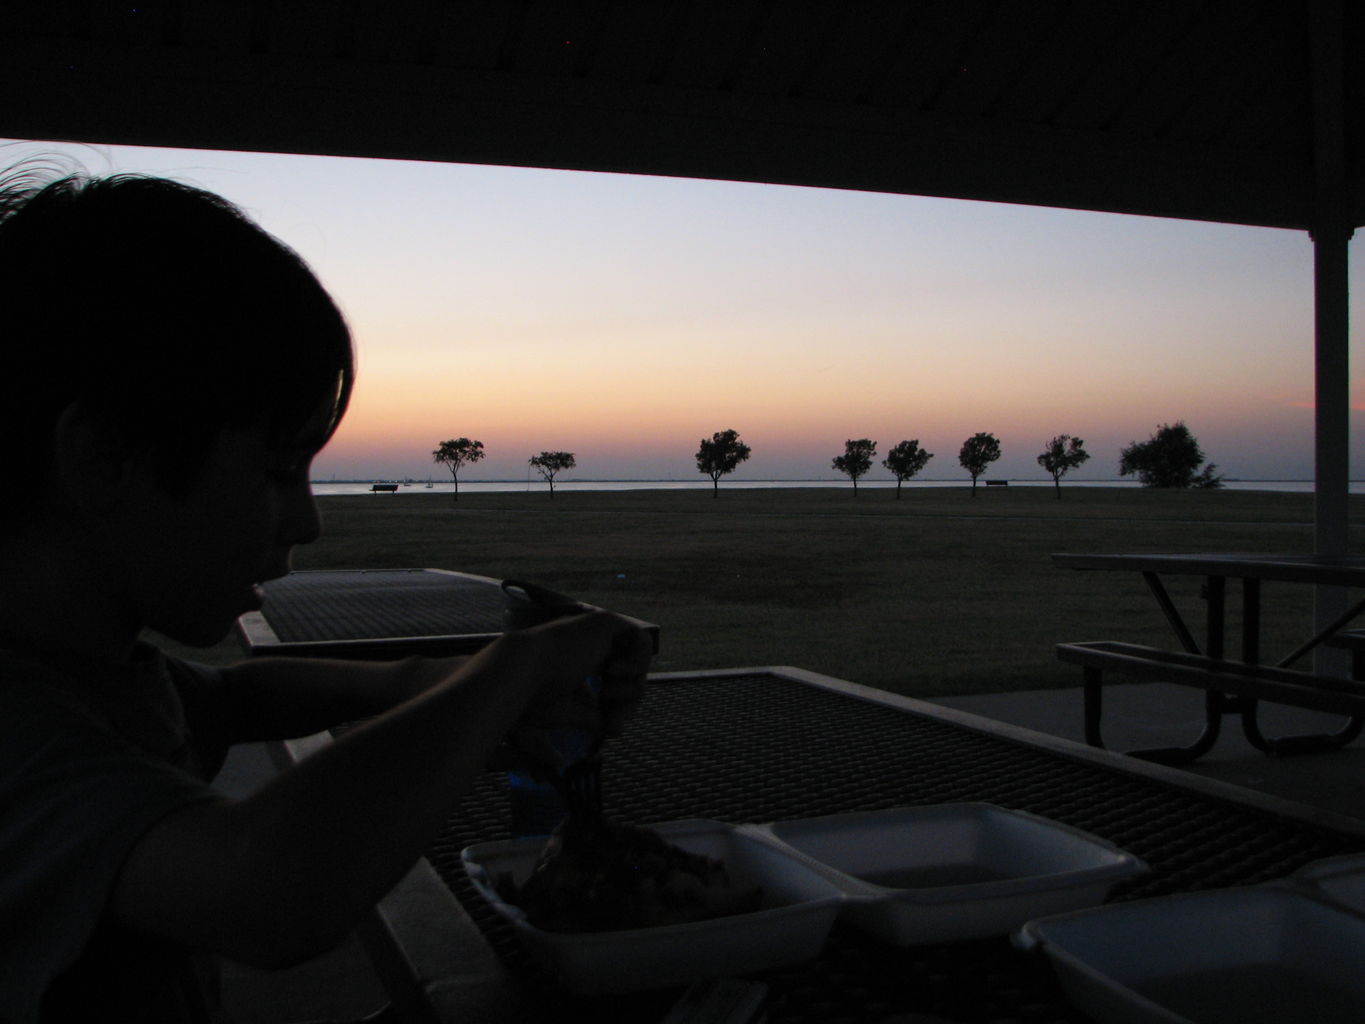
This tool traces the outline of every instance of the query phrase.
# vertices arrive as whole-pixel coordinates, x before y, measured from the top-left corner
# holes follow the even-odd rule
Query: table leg
[[[1252,578],[1244,578],[1242,582],[1243,621],[1242,626],[1242,661],[1249,664],[1259,664],[1261,597],[1261,580]]]
[[[1206,724],[1203,731],[1195,742],[1185,747],[1157,748],[1125,751],[1126,755],[1157,763],[1173,765],[1194,761],[1209,751],[1216,743],[1220,733],[1222,719],[1221,710],[1222,694],[1208,690],[1205,695]],[[1103,708],[1102,689],[1102,669],[1087,666],[1083,668],[1084,730],[1086,744],[1105,750],[1101,728]]]
[[[1088,666],[1083,668],[1084,732],[1087,744],[1099,748],[1104,749],[1100,725],[1102,717],[1102,671]]]
[[[1257,700],[1245,698],[1240,702],[1243,732],[1250,744],[1265,753],[1280,755],[1336,749],[1355,740],[1365,726],[1365,716],[1351,716],[1342,728],[1331,733],[1273,737],[1265,736],[1259,726]],[[1260,581],[1247,579],[1244,586],[1243,661],[1254,664],[1259,662]],[[1365,598],[1353,605],[1328,626],[1277,663],[1277,667],[1287,667],[1345,626],[1365,609]]]
[[[1222,659],[1225,655],[1226,577],[1210,576],[1206,580],[1206,653],[1209,658]]]
[[[1195,760],[1213,748],[1220,734],[1225,705],[1225,695],[1208,691],[1205,696],[1205,724],[1202,732],[1195,742],[1186,747],[1162,748],[1127,752],[1132,756],[1165,764],[1177,764]],[[1205,596],[1208,603],[1206,621],[1208,654],[1212,657],[1221,657],[1224,643],[1225,579],[1221,577],[1209,577]],[[1158,574],[1154,572],[1142,572],[1143,577],[1163,614],[1173,629],[1183,649],[1190,653],[1201,654],[1200,647],[1170,597]],[[1087,668],[1085,687],[1087,743],[1103,748],[1099,725],[1100,712],[1099,671],[1092,681]]]
[[[1243,578],[1242,662],[1249,664],[1259,664],[1261,595],[1259,579]],[[1240,698],[1237,702],[1240,708],[1243,733],[1252,746],[1264,752],[1270,752],[1270,744],[1260,731],[1258,719],[1258,702],[1253,698]]]
[[[1365,598],[1354,604],[1345,612],[1325,628],[1319,632],[1286,657],[1277,663],[1277,667],[1289,667],[1292,663],[1318,646],[1325,640],[1342,629],[1353,619],[1365,610]]]
[[[1201,653],[1198,645],[1170,598],[1158,575],[1153,572],[1143,572],[1142,575],[1167,620],[1174,630],[1184,650],[1190,653],[1197,654]]]

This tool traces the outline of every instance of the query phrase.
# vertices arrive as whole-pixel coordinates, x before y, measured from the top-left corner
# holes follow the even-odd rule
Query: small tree
[[[1043,452],[1037,456],[1037,463],[1052,475],[1056,491],[1056,497],[1060,501],[1060,478],[1069,471],[1081,465],[1090,458],[1090,454],[1083,449],[1083,439],[1064,434],[1053,437],[1048,441]]]
[[[531,466],[535,468],[550,486],[551,498],[554,494],[554,479],[556,474],[563,470],[574,468],[576,464],[574,453],[559,451],[542,451],[539,455],[531,457],[528,461]]]
[[[835,457],[832,462],[833,468],[849,476],[853,483],[855,496],[857,492],[857,480],[870,469],[873,457],[876,453],[876,442],[866,438],[856,440],[846,440],[844,455]]]
[[[703,438],[695,457],[698,470],[710,476],[713,482],[713,498],[718,497],[718,481],[721,476],[730,473],[741,463],[750,457],[751,451],[749,446],[740,441],[738,433],[732,429],[714,433],[710,440]]]
[[[960,464],[970,473],[972,480],[972,496],[975,497],[977,480],[989,464],[999,459],[1001,455],[1000,442],[992,433],[978,432],[964,442],[959,453]]]
[[[485,457],[483,442],[462,437],[457,439],[443,441],[432,454],[434,462],[447,465],[452,473],[455,486],[453,501],[458,502],[458,472],[463,466],[475,463]]]
[[[1132,442],[1121,451],[1120,475],[1136,475],[1143,486],[1151,488],[1217,488],[1222,486],[1222,476],[1216,473],[1217,465],[1210,463],[1199,471],[1205,457],[1196,439],[1183,422],[1179,421],[1174,425],[1162,424],[1147,442]]]
[[[882,463],[884,467],[891,471],[897,480],[896,497],[898,501],[901,494],[901,484],[906,480],[911,478],[924,468],[933,455],[920,447],[918,439],[902,441],[890,450]]]

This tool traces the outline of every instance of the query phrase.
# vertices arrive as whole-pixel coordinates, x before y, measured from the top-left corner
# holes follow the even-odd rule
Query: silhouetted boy
[[[213,644],[259,602],[259,583],[287,572],[291,548],[317,538],[320,524],[309,486],[309,462],[338,426],[352,389],[350,332],[333,302],[300,258],[219,197],[168,181],[132,176],[33,183],[16,173],[0,189],[0,433],[5,440],[8,498],[0,507],[0,1021],[202,1021],[214,1018],[213,952],[256,965],[286,965],[328,949],[418,860],[451,808],[509,733],[583,721],[602,726],[596,707],[580,704],[583,677],[603,673],[612,683],[603,700],[628,707],[648,668],[649,641],[623,620],[603,613],[579,616],[502,639],[469,660],[356,663],[263,660],[215,670],[166,657],[138,639],[147,628],[193,646]],[[345,720],[379,716],[239,802],[208,787],[232,743],[308,734]]]

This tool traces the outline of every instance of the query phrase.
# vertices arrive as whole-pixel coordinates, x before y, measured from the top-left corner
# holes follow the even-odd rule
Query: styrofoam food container
[[[1053,963],[1061,983],[1073,1003],[1095,1019],[1120,1024],[1205,1024],[1226,1021],[1251,1024],[1297,1020],[1328,1024],[1365,1021],[1365,975],[1359,971],[1359,951],[1365,943],[1365,918],[1329,904],[1292,885],[1269,884],[1170,896],[1107,906],[1029,922],[1015,934],[1015,943],[1025,949],[1041,948]]]
[[[1109,842],[1069,826],[1031,814],[986,803],[967,802],[820,817],[741,828],[761,832],[834,878],[849,899],[840,910],[850,921],[891,942],[902,945],[947,942],[1005,935],[1031,918],[1102,903],[1116,882],[1148,871],[1142,860]]]
[[[1310,893],[1316,893],[1327,901],[1360,914],[1365,914],[1365,854],[1348,854],[1315,861],[1299,869],[1292,877],[1291,883]]]
[[[733,881],[739,886],[758,885],[764,891],[759,911],[684,924],[592,933],[553,933],[532,926],[521,909],[504,901],[495,890],[495,880],[508,871],[519,885],[527,879],[545,843],[541,838],[475,844],[462,852],[463,864],[480,894],[512,924],[529,954],[554,971],[569,990],[584,993],[625,992],[683,985],[706,978],[745,974],[816,959],[834,922],[843,895],[836,883],[807,863],[776,846],[721,822],[697,819],[651,826],[667,841],[683,849],[723,861]]]

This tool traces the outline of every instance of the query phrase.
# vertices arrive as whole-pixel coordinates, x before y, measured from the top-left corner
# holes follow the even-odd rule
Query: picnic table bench
[[[1262,700],[1345,715],[1350,720],[1336,732],[1271,738],[1264,736],[1253,718],[1243,720],[1252,744],[1269,753],[1285,754],[1335,748],[1355,740],[1365,723],[1365,683],[1282,667],[1246,663],[1129,643],[1103,641],[1058,644],[1056,652],[1059,659],[1083,667],[1085,739],[1091,746],[1104,747],[1101,732],[1103,674],[1108,670],[1129,676],[1202,688],[1215,698],[1219,713],[1254,711],[1255,702]],[[1133,752],[1152,761],[1184,760],[1186,747]]]
[[[1218,554],[1053,554],[1055,565],[1082,570],[1126,570],[1140,573],[1176,635],[1180,651],[1112,641],[1058,644],[1058,659],[1082,666],[1086,741],[1101,748],[1102,685],[1105,672],[1202,688],[1206,694],[1204,731],[1193,744],[1183,747],[1128,751],[1130,755],[1170,764],[1197,759],[1214,747],[1224,714],[1239,713],[1247,741],[1267,754],[1286,754],[1336,748],[1354,740],[1365,726],[1365,681],[1365,632],[1357,642],[1341,630],[1365,608],[1365,600],[1357,601],[1275,665],[1261,664],[1261,583],[1266,580],[1344,587],[1365,587],[1365,559],[1353,556]],[[1257,721],[1257,703],[1262,700],[1347,715],[1347,723],[1334,732],[1273,738],[1264,736]],[[1206,631],[1203,649],[1180,615],[1160,579],[1162,573],[1205,576]],[[1353,649],[1356,669],[1352,678],[1323,672],[1292,669],[1288,666],[1323,644]],[[1226,582],[1230,578],[1241,580],[1243,616],[1240,659],[1225,657]]]

